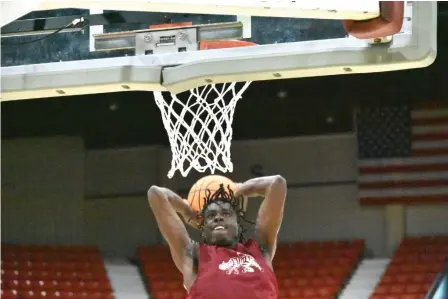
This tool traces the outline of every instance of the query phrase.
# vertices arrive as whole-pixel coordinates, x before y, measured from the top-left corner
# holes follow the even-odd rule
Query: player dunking
[[[275,254],[277,242],[277,236],[282,220],[287,187],[285,179],[280,176],[272,176],[252,179],[238,185],[236,192],[222,185],[216,192],[208,193],[201,211],[195,212],[187,201],[168,189],[154,186],[148,190],[148,200],[162,234],[168,243],[174,263],[183,275],[184,285],[188,292],[191,299],[275,299],[278,295],[277,281],[272,268],[272,261]],[[259,210],[255,225],[256,239],[245,240],[241,223],[244,214],[240,207],[244,197],[253,197],[262,195],[264,199]],[[191,240],[185,227],[178,214],[187,222],[201,229],[203,243],[197,243]]]

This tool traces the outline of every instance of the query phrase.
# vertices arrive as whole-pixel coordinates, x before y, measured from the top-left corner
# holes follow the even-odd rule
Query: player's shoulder
[[[257,250],[264,255],[265,252],[267,252],[266,250],[266,246],[261,242],[253,238],[249,238],[251,239],[248,239],[244,242],[240,243],[245,247],[248,248],[252,248]]]
[[[256,249],[257,250],[258,250],[261,255],[267,260],[271,260],[271,258],[268,250],[266,245],[258,240],[251,238],[253,239],[250,239],[245,243],[246,245]]]

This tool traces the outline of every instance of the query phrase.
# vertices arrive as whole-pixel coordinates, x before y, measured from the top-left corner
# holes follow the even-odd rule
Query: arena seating
[[[154,299],[184,299],[187,297],[187,293],[183,286],[182,277],[172,260],[168,247],[164,246],[155,246],[153,247],[142,247],[138,249],[138,254],[141,264],[143,274],[148,287],[148,291]]]
[[[72,246],[2,245],[1,251],[2,265],[1,273],[2,279],[1,289],[2,293],[1,298],[9,299],[16,298],[24,299],[33,298],[39,298],[58,299],[62,298],[79,299],[83,298],[100,299],[109,299],[114,298],[111,286],[106,273],[101,255],[96,248],[84,246]]]
[[[397,249],[380,281],[376,287],[373,294],[369,299],[424,299],[438,273],[443,270],[448,257],[448,236],[437,236],[433,237],[409,237],[405,238],[398,249]]]
[[[325,299],[336,298],[350,278],[357,264],[361,258],[365,247],[364,242],[360,240],[353,241],[317,242],[301,243],[279,244],[273,264],[277,276],[279,287],[279,299],[300,299],[304,298]]]
[[[280,244],[274,262],[274,268],[278,277],[280,298],[289,299],[312,298],[318,299],[333,298],[341,291],[345,282],[350,276],[363,252],[364,246],[364,241],[342,241],[340,242],[320,242]],[[162,246],[158,247],[145,247],[139,248],[139,256],[149,291],[155,299],[183,299],[188,295],[182,285],[182,278],[171,259],[170,253],[167,247]]]

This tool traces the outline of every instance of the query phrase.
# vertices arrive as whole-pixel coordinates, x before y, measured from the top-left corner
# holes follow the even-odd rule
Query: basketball
[[[196,211],[200,211],[203,207],[204,199],[207,195],[206,190],[210,191],[212,195],[217,189],[219,189],[221,184],[223,184],[227,192],[229,187],[235,193],[237,185],[233,181],[226,177],[218,175],[210,175],[200,179],[194,184],[190,190],[187,198],[188,202],[192,208],[192,209]]]

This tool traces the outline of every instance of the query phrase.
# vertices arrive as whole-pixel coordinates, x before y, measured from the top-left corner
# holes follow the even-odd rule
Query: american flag
[[[408,105],[359,109],[356,114],[356,119],[358,154],[358,167],[359,173],[358,180],[359,196],[361,204],[371,205],[398,204],[415,204],[448,202],[448,106],[442,106],[422,107],[413,109]]]

